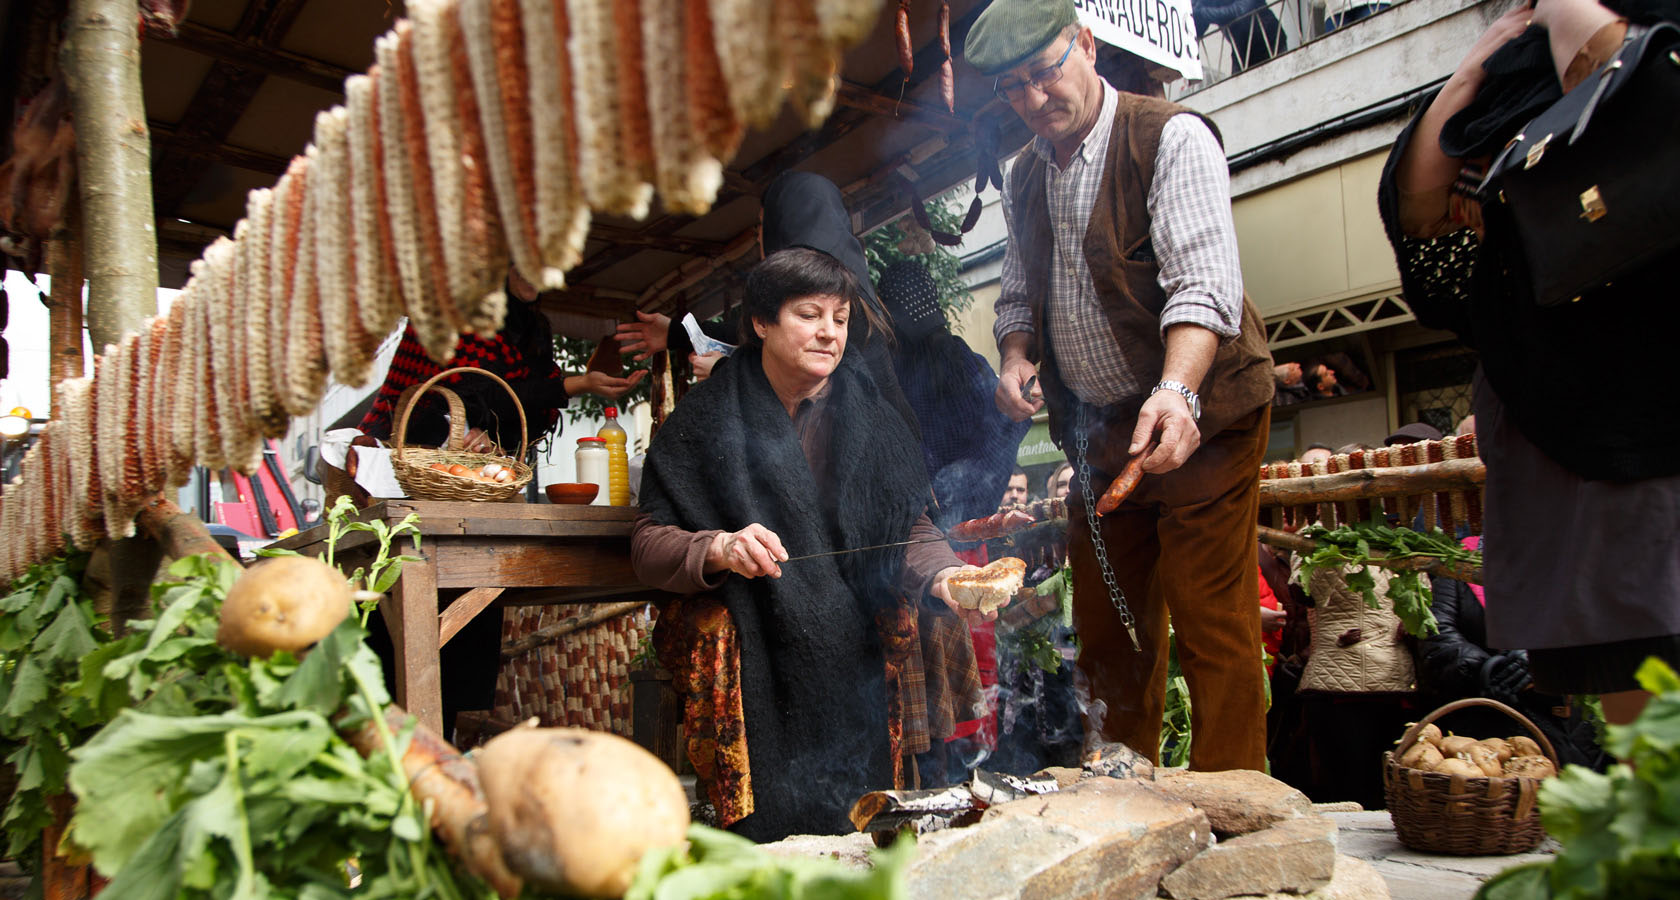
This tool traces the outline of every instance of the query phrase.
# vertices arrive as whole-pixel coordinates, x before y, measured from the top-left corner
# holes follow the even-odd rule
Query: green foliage
[[[176,562],[169,573],[183,580],[153,585],[154,616],[100,654],[103,663],[83,665],[79,690],[117,705],[109,724],[74,752],[68,781],[78,800],[69,835],[113,881],[102,896],[113,898],[320,898],[349,896],[347,869],[353,863],[363,878],[357,893],[372,897],[489,896],[483,885],[460,883],[436,849],[399,764],[405,741],[395,740],[366,760],[339,735],[388,703],[377,658],[366,645],[362,623],[350,617],[301,659],[283,651],[268,659],[245,659],[223,650],[214,640],[222,601],[239,570],[233,563],[196,556]]]
[[[1007,631],[1000,629],[997,636],[999,659],[1013,660],[1017,676],[1029,665],[1034,665],[1046,672],[1054,674],[1066,663],[1052,636],[1057,627],[1071,628],[1072,610],[1071,605],[1072,589],[1071,568],[1065,563],[1062,568],[1035,586],[1034,590],[1040,596],[1055,596],[1058,604],[1056,614],[1042,616],[1017,629]]]
[[[1165,701],[1158,756],[1161,766],[1178,767],[1187,765],[1191,747],[1191,702],[1186,679],[1180,666],[1176,643],[1176,636],[1169,627],[1169,665],[1166,684]]]
[[[1369,521],[1331,529],[1321,525],[1308,526],[1301,535],[1317,540],[1318,548],[1303,560],[1303,583],[1309,583],[1311,571],[1321,568],[1359,567],[1342,573],[1348,586],[1361,594],[1370,608],[1377,609],[1381,601],[1376,591],[1376,580],[1367,567],[1374,558],[1402,559],[1430,558],[1477,567],[1481,566],[1481,553],[1468,550],[1437,527],[1422,533],[1403,526],[1390,526],[1378,509]],[[1424,574],[1415,570],[1392,570],[1386,596],[1408,633],[1419,638],[1438,633],[1439,628],[1431,610],[1432,594]]]
[[[1680,878],[1680,676],[1658,658],[1647,659],[1636,674],[1641,685],[1654,695],[1639,717],[1629,725],[1608,725],[1606,750],[1624,762],[1601,774],[1573,764],[1540,788],[1541,820],[1547,831],[1562,843],[1562,849],[1552,860],[1507,870],[1482,886],[1477,900],[1558,900],[1672,896]]]
[[[862,240],[871,279],[878,282],[883,272],[894,263],[909,258],[918,259],[926,267],[937,286],[939,303],[949,318],[968,309],[973,304],[973,297],[962,275],[960,258],[950,250],[936,244],[930,252],[918,254],[905,253],[899,246],[909,234],[895,221],[869,232]],[[935,229],[955,234],[959,232],[964,211],[953,208],[945,198],[937,198],[927,203],[925,208]]]
[[[747,838],[694,824],[687,833],[689,847],[650,851],[643,858],[625,900],[907,900],[903,872],[915,854],[914,841],[903,836],[886,850],[872,852],[873,867],[861,870],[824,858],[785,857],[768,854]]]
[[[110,638],[90,599],[80,594],[79,583],[88,555],[79,553],[32,566],[0,602],[0,739],[18,782],[1,819],[7,842],[7,856],[32,867],[40,858],[41,830],[53,820],[47,800],[64,792],[71,749],[104,722],[105,699],[96,692],[76,689],[86,659],[92,659]]]
[[[418,514],[411,513],[392,526],[380,519],[362,521],[356,520],[357,508],[348,496],[340,495],[325,517],[328,528],[324,561],[333,566],[336,545],[346,533],[353,532],[372,533],[379,544],[374,557],[365,570],[359,566],[347,577],[353,587],[381,595],[390,591],[400,576],[403,563],[425,561],[416,555],[392,555],[392,544],[404,537],[410,538],[414,552],[419,553],[421,537]],[[377,598],[360,603],[361,623],[365,629],[371,614],[377,607]],[[256,551],[260,557],[300,556],[296,551],[278,548],[266,548]]]
[[[413,800],[400,760],[410,733],[390,734],[378,712],[388,703],[379,660],[366,645],[363,622],[349,617],[300,659],[289,652],[251,661],[229,653],[215,642],[222,602],[242,569],[230,561],[199,556],[177,560],[151,592],[152,618],[134,621],[120,639],[106,631],[78,587],[86,556],[78,555],[35,566],[0,603],[0,733],[21,778],[4,816],[10,855],[27,864],[39,859],[41,830],[51,819],[45,800],[71,790],[77,801],[66,839],[112,879],[101,897],[122,900],[289,898],[486,898],[494,896],[487,886],[455,873],[433,842],[426,815]],[[391,544],[407,535],[419,545],[414,521],[379,529],[346,520],[349,511],[336,508],[331,541],[352,530],[372,531],[380,540],[379,559],[357,579],[385,584],[406,557],[390,555]],[[385,750],[364,758],[339,735],[371,718],[382,736]]]

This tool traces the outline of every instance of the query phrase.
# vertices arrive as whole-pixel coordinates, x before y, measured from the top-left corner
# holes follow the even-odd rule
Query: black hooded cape
[[[860,794],[892,786],[883,654],[873,615],[896,602],[897,579],[904,565],[904,548],[785,562],[781,579],[728,576],[719,592],[738,634],[741,688],[755,811],[731,828],[758,841],[776,840],[793,833],[849,833],[847,811]],[[659,431],[648,452],[641,490],[641,507],[655,522],[694,531],[740,529],[756,521],[779,535],[791,557],[904,540],[927,505],[928,487],[919,450],[863,360],[848,352],[831,377],[827,411],[832,423],[828,473],[811,473],[790,417],[765,377],[760,348],[742,347],[705,382],[693,388]]]

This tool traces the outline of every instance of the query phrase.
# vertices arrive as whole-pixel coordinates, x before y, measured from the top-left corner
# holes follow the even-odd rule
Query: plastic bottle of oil
[[[630,501],[627,442],[627,432],[618,422],[618,411],[616,407],[607,407],[604,412],[606,422],[599,430],[597,436],[605,440],[608,453],[608,465],[607,504],[614,506],[628,506]]]

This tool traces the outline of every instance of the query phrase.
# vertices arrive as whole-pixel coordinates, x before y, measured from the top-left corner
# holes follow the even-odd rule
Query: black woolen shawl
[[[891,786],[883,653],[872,616],[895,601],[904,548],[785,562],[781,579],[728,577],[719,591],[739,635],[742,697],[756,811],[731,828],[758,841],[776,840],[793,833],[850,833],[847,811],[860,794]],[[648,452],[642,480],[641,507],[655,522],[695,531],[740,529],[756,521],[779,535],[790,557],[905,540],[927,503],[928,487],[919,450],[861,359],[847,352],[831,379],[826,413],[831,416],[830,471],[820,478],[812,474],[790,418],[765,377],[759,348],[743,347],[690,392],[659,431]]]

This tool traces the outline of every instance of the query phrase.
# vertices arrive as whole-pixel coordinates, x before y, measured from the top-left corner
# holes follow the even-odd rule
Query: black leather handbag
[[[1535,303],[1548,307],[1570,302],[1668,254],[1680,253],[1680,24],[1665,22],[1647,27],[1633,26],[1616,57],[1527,124],[1493,161],[1480,188],[1488,219],[1509,221]]]

